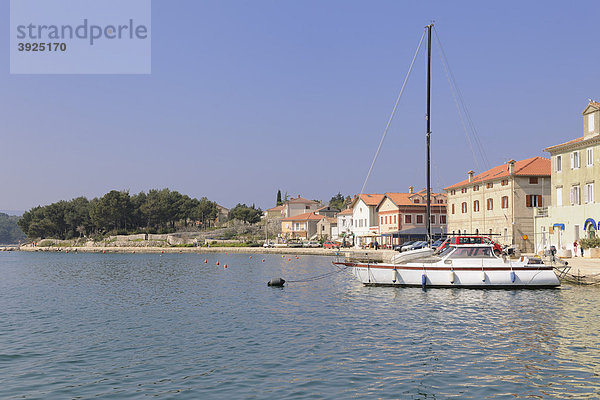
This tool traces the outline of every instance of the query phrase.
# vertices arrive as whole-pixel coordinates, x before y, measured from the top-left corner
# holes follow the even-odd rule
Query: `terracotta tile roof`
[[[306,213],[290,217],[283,218],[282,221],[301,221],[316,220],[320,220],[327,217],[322,215],[318,215],[313,212],[310,212]]]
[[[586,138],[584,137],[581,137],[574,139],[567,142],[545,148],[544,151],[550,152],[550,151],[560,147],[577,143],[586,140]]]
[[[383,198],[384,194],[361,194],[360,197],[368,206],[374,206],[378,205],[382,198]]]
[[[548,158],[540,157],[531,158],[515,162],[514,168],[516,176],[551,176],[551,163]],[[480,174],[474,176],[471,182],[467,179],[445,188],[447,190],[475,183],[482,183],[491,180],[495,180],[500,178],[509,176],[509,168],[508,164],[502,164],[486,171]]]
[[[299,196],[297,198],[293,198],[288,200],[287,203],[294,204],[300,203],[311,204],[318,203],[315,201],[306,199]]]
[[[590,101],[589,106],[592,106],[598,109],[600,109],[600,103],[595,101]]]
[[[337,214],[340,215],[352,215],[353,213],[353,209],[351,208],[349,208],[344,210]]]
[[[415,193],[386,193],[385,196],[391,200],[395,204],[398,206],[426,206],[426,202],[420,203],[415,203],[409,198],[414,197]],[[440,196],[445,197],[445,194],[433,193],[432,194],[431,198]],[[432,201],[430,206],[444,206],[447,204],[442,204],[436,203]],[[423,196],[426,196],[426,191],[427,190],[423,189]],[[417,193],[421,194],[420,192]]]
[[[266,211],[279,211],[283,210],[284,206],[283,205],[279,205],[281,206],[277,206],[269,209]]]

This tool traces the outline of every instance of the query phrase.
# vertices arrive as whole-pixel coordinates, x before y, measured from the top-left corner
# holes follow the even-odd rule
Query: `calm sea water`
[[[266,287],[270,278],[300,279],[332,271],[331,258],[266,256],[182,254],[156,255],[0,253],[0,399],[134,398],[151,397],[170,399],[250,398],[281,399],[328,398],[384,398],[417,399],[428,398],[600,398],[600,288],[566,286],[559,290],[516,291],[432,290],[363,287],[346,271],[328,279],[278,288]]]

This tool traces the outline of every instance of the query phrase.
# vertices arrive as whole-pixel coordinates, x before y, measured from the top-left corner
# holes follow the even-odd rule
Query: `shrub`
[[[600,247],[600,237],[595,237],[593,238],[585,239],[581,239],[579,240],[579,244],[583,249],[596,248]]]

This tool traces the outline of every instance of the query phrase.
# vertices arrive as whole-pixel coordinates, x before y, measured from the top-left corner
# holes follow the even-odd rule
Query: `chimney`
[[[414,188],[415,187],[411,186],[409,188],[409,194],[413,194]]]
[[[468,171],[468,181],[469,183],[472,182],[474,174],[474,172],[475,171],[472,170]]]
[[[513,176],[515,171],[514,168],[516,161],[512,159],[508,161],[508,167],[509,175]]]

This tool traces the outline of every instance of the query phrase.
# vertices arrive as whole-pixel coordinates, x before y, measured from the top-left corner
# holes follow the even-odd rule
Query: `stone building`
[[[573,250],[573,243],[581,238],[596,236],[596,232],[599,228],[598,223],[600,219],[600,203],[596,201],[600,194],[599,185],[595,185],[595,178],[600,179],[600,103],[591,100],[583,111],[583,136],[567,142],[549,147],[544,150],[550,153],[552,163],[551,180],[552,178],[551,203],[547,209],[542,209],[536,219],[536,227],[538,250],[545,249],[552,245],[556,246],[559,250]]]
[[[447,228],[449,234],[466,234],[491,236],[492,240],[505,245],[517,245],[522,252],[534,252],[534,211],[549,203],[551,197],[550,170],[550,160],[541,156],[518,161],[510,160],[505,164],[497,166],[477,175],[469,170],[467,179],[445,188],[448,196],[447,215]]]

